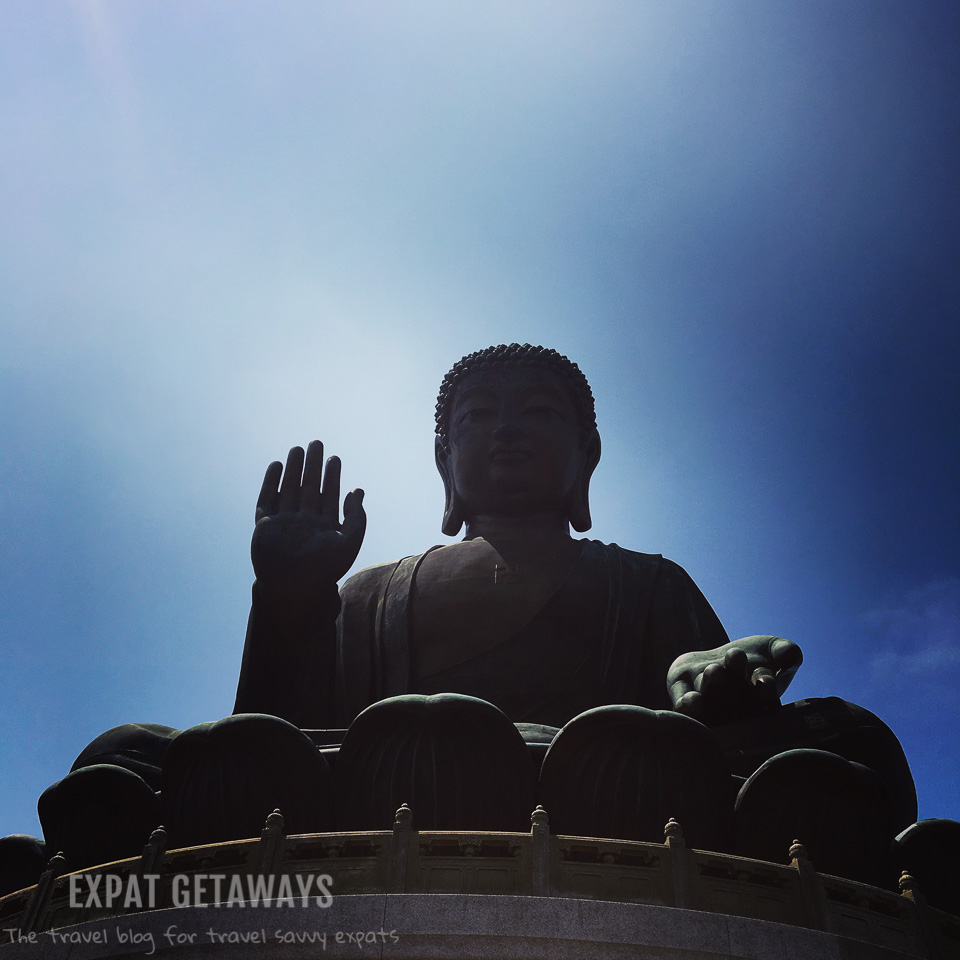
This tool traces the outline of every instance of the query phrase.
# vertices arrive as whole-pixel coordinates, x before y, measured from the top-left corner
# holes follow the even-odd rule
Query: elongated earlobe
[[[441,531],[448,536],[456,536],[460,531],[464,521],[462,506],[456,491],[449,469],[449,451],[444,445],[441,438],[437,437],[435,441],[435,456],[436,464],[444,485],[445,499],[444,511]]]
[[[594,429],[587,443],[584,453],[579,481],[572,494],[571,501],[568,505],[568,519],[574,530],[578,532],[587,532],[592,525],[589,503],[589,485],[591,477],[600,459],[601,447],[599,433]]]

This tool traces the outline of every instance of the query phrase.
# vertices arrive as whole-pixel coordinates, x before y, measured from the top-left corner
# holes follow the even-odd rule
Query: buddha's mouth
[[[495,448],[491,454],[491,459],[496,462],[519,462],[531,459],[531,452],[525,448]]]

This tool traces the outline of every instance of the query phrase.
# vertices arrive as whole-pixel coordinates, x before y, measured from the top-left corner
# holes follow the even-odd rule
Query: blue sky
[[[264,465],[317,436],[344,459],[344,484],[365,487],[369,526],[359,565],[394,559],[441,541],[442,489],[432,463],[432,408],[441,376],[460,355],[499,341],[543,342],[575,358],[593,384],[605,451],[593,487],[594,538],[672,557],[692,574],[733,636],[774,632],[799,642],[807,657],[788,697],[839,695],[875,711],[900,735],[918,783],[921,815],[960,818],[960,564],[958,560],[958,153],[960,6],[933,2],[291,2],[6,2],[0,10],[0,486],[1,833],[37,832],[36,799],[97,733],[128,720],[186,726],[231,712],[251,586],[249,535]]]

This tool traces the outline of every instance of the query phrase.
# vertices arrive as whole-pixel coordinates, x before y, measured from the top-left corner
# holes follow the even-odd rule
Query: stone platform
[[[902,878],[899,893],[817,873],[799,843],[790,848],[790,863],[777,864],[687,848],[678,824],[668,823],[664,844],[550,835],[545,812],[537,809],[530,833],[416,831],[404,806],[390,831],[285,836],[280,814],[271,814],[260,838],[167,851],[163,829],[155,830],[141,857],[99,866],[71,876],[61,858],[54,858],[38,885],[0,899],[1,958],[5,960],[92,960],[103,957],[168,955],[261,957],[508,958],[750,958],[754,960],[901,960],[955,960],[960,954],[960,918],[928,907],[909,877]],[[319,906],[315,886],[305,906],[293,881],[295,905],[226,903],[231,878],[327,878],[331,898]],[[98,876],[127,887],[133,878],[156,877],[153,907],[69,903],[72,876],[83,877],[84,892]],[[193,881],[212,875],[224,878],[218,895]]]

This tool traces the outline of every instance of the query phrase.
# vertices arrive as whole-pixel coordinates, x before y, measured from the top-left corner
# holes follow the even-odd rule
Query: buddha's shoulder
[[[401,561],[393,561],[373,565],[362,569],[348,578],[342,585],[340,589],[340,594],[343,601],[369,596],[376,593],[386,585]]]
[[[583,557],[589,562],[611,564],[616,564],[627,572],[656,577],[658,581],[669,581],[673,580],[686,581],[691,579],[686,570],[679,564],[659,554],[649,554],[625,548],[615,543],[605,543],[594,540],[584,540]]]
[[[419,567],[425,557],[443,562],[445,566],[455,563],[472,563],[476,559],[473,555],[491,549],[485,542],[463,542],[430,548],[426,553],[366,567],[353,575],[341,586],[340,593],[344,603],[364,602],[382,596],[401,564],[407,564],[414,568]],[[646,580],[654,579],[660,583],[692,580],[689,575],[679,564],[658,554],[650,554],[628,549],[616,544],[584,539],[579,562],[598,567],[616,568],[629,577],[641,577]]]
[[[397,572],[402,563],[416,565],[424,555],[405,557],[398,560],[376,564],[362,569],[348,578],[340,588],[341,599],[345,602],[358,600],[380,595],[386,588],[391,579]]]
[[[421,567],[439,565],[450,569],[451,575],[456,575],[459,567],[474,565],[481,559],[487,560],[491,556],[497,556],[496,551],[482,539],[434,546],[420,554],[404,557],[399,560],[373,565],[362,569],[345,581],[340,590],[342,598],[366,597],[372,592],[381,592],[403,565],[418,571]]]

